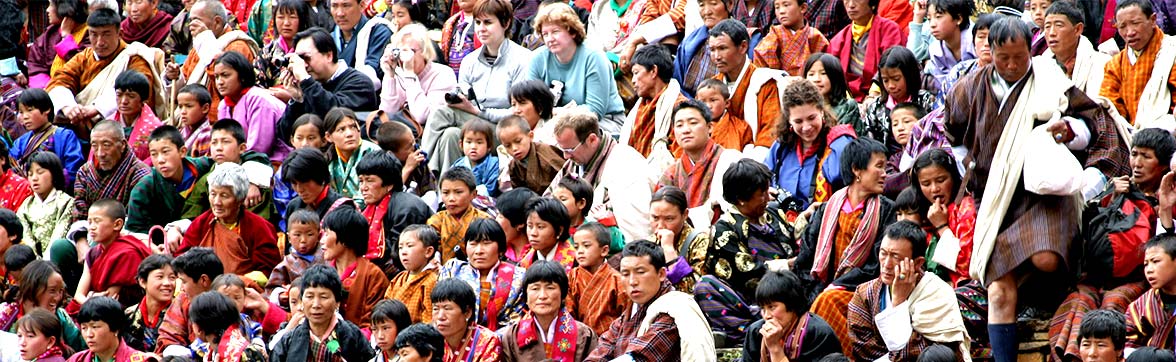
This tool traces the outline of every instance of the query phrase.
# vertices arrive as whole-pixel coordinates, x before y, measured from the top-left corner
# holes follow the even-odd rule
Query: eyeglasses
[[[576,150],[582,146],[584,142],[580,141],[575,147],[571,148],[560,148],[563,153],[567,154],[571,154],[575,152]]]

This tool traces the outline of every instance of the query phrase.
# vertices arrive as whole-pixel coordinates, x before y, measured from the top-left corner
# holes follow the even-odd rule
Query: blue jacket
[[[821,154],[818,153],[808,157],[802,161],[798,159],[797,150],[795,144],[783,145],[778,142],[774,142],[764,163],[771,169],[775,177],[774,186],[789,192],[802,202],[802,206],[806,208],[813,201],[814,193],[812,189],[814,181],[814,173]],[[833,190],[838,189],[842,181],[840,157],[845,146],[853,140],[853,136],[843,135],[834,139],[829,145],[830,154],[825,160],[821,169],[824,176],[831,185]]]
[[[380,65],[380,60],[383,55],[385,48],[390,41],[393,33],[389,27],[383,24],[375,24],[371,30],[369,38],[369,46],[367,50],[367,55],[364,64],[372,67],[378,78],[382,79],[383,75],[383,71]],[[357,68],[360,64],[355,64],[358,39],[358,35],[360,31],[370,19],[364,15],[357,24],[354,29],[350,40],[344,43],[342,39],[340,28],[336,25],[331,33],[332,38],[335,42],[338,50],[338,59],[343,60],[350,68]]]
[[[677,52],[673,68],[674,70],[673,79],[677,80],[681,86],[682,94],[692,100],[697,84],[685,84],[684,77],[687,72],[690,62],[697,53],[701,51],[707,51],[706,45],[709,38],[709,28],[703,26],[696,29],[684,38],[677,49]],[[762,34],[758,31],[751,35],[750,42],[748,49],[748,62],[753,57],[754,49],[762,38]]]
[[[53,153],[57,155],[62,161],[64,167],[66,186],[70,187],[79,168],[84,162],[84,157],[82,153],[81,143],[76,134],[72,131],[63,127],[57,127],[52,138],[46,142],[51,142]],[[17,139],[10,149],[10,156],[16,160],[20,160],[28,150],[29,144],[34,132],[27,132]],[[27,165],[20,165],[20,167],[27,169]]]

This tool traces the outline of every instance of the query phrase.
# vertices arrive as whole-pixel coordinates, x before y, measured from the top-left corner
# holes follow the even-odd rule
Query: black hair
[[[782,303],[788,310],[800,317],[809,311],[811,304],[807,297],[804,285],[798,276],[790,271],[784,270],[782,271],[769,271],[763,276],[755,290],[755,303],[761,306],[774,302]]]
[[[381,149],[390,152],[397,152],[406,145],[401,143],[403,135],[408,134],[412,140],[408,142],[411,143],[418,140],[413,131],[406,124],[399,122],[388,122],[380,125],[372,139],[379,145]],[[320,128],[320,133],[323,133],[321,119],[315,125]]]
[[[15,244],[20,244],[23,239],[24,228],[18,216],[11,210],[4,208],[0,208],[0,228],[3,228],[10,237],[15,236],[15,239],[10,243]]]
[[[187,93],[195,96],[199,105],[211,105],[212,101],[211,95],[207,89],[202,85],[195,83],[191,83],[193,84],[188,84],[181,88],[178,93],[179,94]]]
[[[45,90],[40,88],[30,88],[21,92],[17,99],[19,105],[29,108],[38,110],[45,114],[46,114],[48,124],[53,123],[54,117],[54,107],[51,99]]]
[[[401,163],[395,156],[386,152],[371,152],[366,155],[360,160],[356,167],[356,173],[361,176],[374,176],[379,177],[383,186],[390,186],[393,193],[400,191],[404,188],[402,174],[403,167]]]
[[[925,117],[927,113],[925,109],[919,104],[914,102],[903,102],[894,106],[890,111],[891,116],[895,111],[904,110],[908,110],[912,112],[916,120],[920,120]]]
[[[315,126],[317,128],[319,137],[324,139],[326,131],[323,120],[318,116],[312,113],[307,113],[298,117],[294,122],[291,128],[291,137],[293,137],[294,130],[296,130],[301,127],[308,124]]]
[[[916,195],[920,192],[913,186],[905,188],[894,198],[894,210],[901,212],[913,212],[922,214],[917,199]]]
[[[398,350],[405,348],[412,348],[421,356],[429,356],[428,362],[442,362],[444,355],[444,338],[436,328],[429,324],[423,323],[416,323],[401,331],[398,331],[394,346]]]
[[[970,19],[975,11],[975,3],[971,0],[930,0],[927,5],[934,6],[938,12],[945,13],[952,17],[953,19],[960,20],[959,27],[961,31],[966,30],[969,26]]]
[[[172,266],[176,273],[185,275],[195,280],[199,280],[200,276],[207,275],[210,282],[224,273],[224,268],[221,261],[213,249],[206,247],[197,247],[191,249],[180,255],[172,262]]]
[[[434,287],[430,295],[430,301],[435,306],[440,303],[445,302],[451,302],[455,304],[460,308],[462,312],[471,312],[471,320],[476,313],[476,297],[473,288],[465,282],[455,278],[440,279]]]
[[[598,222],[587,222],[577,227],[577,232],[583,231],[587,231],[593,234],[596,238],[598,243],[603,247],[610,248],[612,243],[612,235],[606,227]],[[610,254],[614,251],[610,250]]]
[[[991,26],[996,20],[1006,16],[1001,14],[993,13],[985,13],[977,16],[975,22],[972,27],[972,41],[974,42],[978,32],[985,30],[990,30]]]
[[[38,258],[33,248],[28,245],[22,244],[16,244],[8,248],[3,255],[3,264],[7,272],[20,271]]]
[[[521,187],[513,189],[502,194],[496,200],[495,205],[500,215],[507,219],[510,225],[517,227],[525,225],[528,214],[528,205],[530,201],[538,197],[537,193],[525,187]]]
[[[718,37],[724,35],[728,36],[736,47],[748,43],[749,39],[749,33],[747,27],[741,22],[737,20],[729,18],[721,21],[708,31],[708,37]],[[879,0],[869,0],[872,2],[876,2]]]
[[[622,251],[622,258],[648,256],[651,263],[655,269],[660,270],[667,266],[663,250],[659,245],[651,241],[642,239],[627,243]]]
[[[389,11],[391,11],[391,6],[401,6],[408,10],[409,17],[413,20],[413,22],[419,23],[426,18],[423,7],[426,4],[417,4],[412,0],[395,0],[390,2]]]
[[[310,148],[300,148],[294,150],[288,154],[283,164],[281,177],[282,181],[289,183],[300,182],[316,182],[321,185],[328,185],[330,181],[330,176],[328,168],[329,163],[324,153],[318,149]]]
[[[321,228],[321,219],[317,212],[313,210],[302,208],[303,209],[293,210],[287,217],[287,225],[302,224],[307,224],[315,226],[317,228]]]
[[[879,75],[882,69],[898,69],[903,74],[907,95],[913,99],[917,99],[919,92],[922,88],[920,64],[911,51],[903,46],[898,45],[887,48],[878,63]],[[889,95],[885,88],[881,86],[884,97]]]
[[[1116,351],[1122,351],[1125,349],[1126,337],[1126,323],[1125,316],[1120,312],[1114,310],[1102,309],[1096,309],[1085,314],[1080,325],[1078,340],[1080,346],[1084,339],[1091,338],[1106,338],[1110,339]]]
[[[560,289],[561,293],[560,302],[563,306],[563,300],[567,298],[569,291],[569,279],[565,269],[562,265],[556,262],[548,260],[540,260],[527,267],[524,275],[522,287],[523,293],[522,299],[526,302],[527,298],[526,291],[528,286],[534,283],[545,282],[556,284]]]
[[[300,285],[301,292],[305,293],[307,289],[316,287],[328,289],[340,304],[344,299],[344,293],[341,280],[339,275],[336,269],[325,264],[316,264],[307,269],[301,277],[302,281]]]
[[[326,54],[330,56],[331,61],[338,61],[338,50],[328,30],[318,27],[312,27],[296,34],[294,38],[295,45],[305,39],[309,39],[319,53]]]
[[[689,207],[687,197],[683,190],[675,186],[664,185],[660,187],[657,191],[652,194],[650,203],[659,201],[668,203],[674,206],[685,216]]]
[[[114,10],[107,8],[100,8],[89,14],[88,18],[86,20],[86,24],[88,28],[94,28],[110,26],[119,26],[122,20],[121,16]]]
[[[173,262],[173,258],[164,254],[153,254],[142,260],[137,269],[137,277],[140,281],[147,280],[151,272],[161,269],[165,267],[170,267]]]
[[[1140,147],[1149,148],[1153,150],[1160,166],[1167,169],[1173,156],[1173,152],[1176,152],[1176,139],[1166,130],[1159,128],[1146,128],[1136,132],[1133,136],[1132,147]]]
[[[924,349],[922,353],[918,356],[917,362],[953,362],[957,361],[956,352],[946,345],[934,343]]]
[[[467,134],[472,133],[476,135],[481,135],[487,143],[489,147],[492,147],[495,139],[495,129],[493,124],[479,118],[475,118],[465,122],[460,129],[461,137],[464,140]]]
[[[1155,347],[1147,346],[1135,349],[1125,360],[1125,362],[1176,362],[1176,355],[1174,355],[1172,350],[1160,349]],[[1127,0],[1131,2],[1135,0]]]
[[[673,110],[671,117],[675,117],[681,110],[688,109],[693,109],[699,112],[705,122],[710,123],[715,121],[714,116],[711,112],[710,108],[707,105],[696,99],[689,99],[676,105]]]
[[[257,84],[257,78],[255,69],[250,61],[241,53],[234,51],[229,51],[220,55],[216,61],[217,64],[222,64],[231,68],[237,73],[237,78],[242,89],[247,90]],[[231,95],[221,95],[227,97]]]
[[[945,149],[936,148],[925,151],[916,158],[909,172],[910,187],[917,191],[914,197],[920,213],[925,215],[931,204],[932,200],[927,199],[922,189],[922,185],[919,175],[921,171],[930,167],[939,167],[946,171],[951,177],[953,187],[950,191],[949,197],[954,197],[962,186],[962,177],[957,166],[957,161],[954,156]]]
[[[231,273],[226,273],[214,279],[210,286],[210,290],[218,290],[227,287],[234,287],[242,289],[243,293],[246,288],[245,280],[239,275]]]
[[[378,302],[372,307],[370,320],[372,324],[380,323],[385,321],[392,322],[395,326],[398,333],[408,327],[412,322],[407,306],[403,302],[393,299],[385,299]]]
[[[1156,248],[1160,248],[1170,258],[1176,259],[1176,236],[1168,234],[1160,234],[1153,237],[1147,241],[1144,247],[1145,249]]]
[[[885,231],[885,237],[892,240],[905,240],[911,243],[912,254],[910,258],[915,259],[921,257],[925,257],[927,249],[928,235],[919,225],[907,220],[900,220],[888,226]]]
[[[666,47],[659,44],[650,45],[639,48],[632,57],[631,63],[634,65],[639,65],[643,67],[648,71],[652,71],[656,66],[657,70],[656,76],[663,82],[667,83],[672,79],[673,73],[673,60],[674,56]]]
[[[995,50],[997,47],[1020,40],[1024,43],[1026,48],[1030,48],[1032,43],[1032,31],[1028,24],[1019,18],[1007,16],[1003,16],[994,21],[989,30],[989,35],[988,40],[991,47]],[[1123,2],[1118,4],[1123,7]],[[1136,1],[1134,0],[1125,0],[1128,1]]]
[[[165,124],[154,129],[150,134],[149,141],[152,142],[163,140],[167,141],[175,145],[177,152],[185,146],[184,138],[178,129],[174,126]]]
[[[1117,2],[1115,11],[1116,13],[1131,6],[1138,6],[1142,12],[1144,16],[1150,18],[1155,14],[1152,3],[1146,0],[1123,0]]]
[[[585,200],[585,204],[580,211],[580,215],[585,218],[591,208],[594,196],[594,191],[591,185],[579,178],[575,177],[563,177],[558,184],[558,187],[569,191],[572,195],[575,201]]]
[[[331,133],[335,132],[337,127],[347,119],[351,119],[357,124],[361,121],[353,110],[343,107],[334,107],[327,112],[323,118],[323,133]]]
[[[111,199],[102,199],[90,205],[89,212],[91,214],[99,213],[98,209],[106,216],[116,220],[120,219],[124,219],[127,217],[126,206],[117,200]]]
[[[54,189],[60,190],[68,193],[73,191],[66,183],[64,167],[63,163],[55,153],[46,151],[41,151],[34,154],[30,159],[29,171],[31,174],[31,166],[36,165],[46,170],[51,174],[52,182]]]
[[[79,325],[97,321],[104,322],[108,325],[110,331],[117,335],[125,331],[129,323],[122,307],[118,301],[110,297],[104,296],[96,296],[88,299],[82,305],[76,319]]]
[[[247,140],[244,127],[242,126],[240,122],[230,118],[223,118],[212,125],[212,132],[222,131],[229,132],[231,136],[235,139],[238,144],[246,144]]]
[[[763,191],[767,189],[772,181],[773,175],[766,165],[761,162],[750,159],[742,159],[730,165],[723,175],[722,180],[724,187],[722,197],[729,203],[734,204],[751,199],[756,191]]]
[[[146,102],[152,98],[151,93],[152,89],[150,81],[145,75],[133,69],[127,69],[122,72],[116,77],[114,87],[116,91],[129,91],[137,93],[143,102]]]
[[[39,294],[47,289],[49,281],[53,274],[60,274],[58,267],[48,260],[35,260],[24,266],[20,271],[21,273],[15,296],[9,295],[4,296],[6,300],[21,304],[27,302],[31,302],[35,303]],[[9,272],[13,271],[9,268]]]
[[[80,24],[87,23],[87,19],[89,15],[89,10],[86,2],[78,0],[49,0],[55,6],[56,12],[56,16],[60,19],[70,19],[76,23]]]
[[[806,75],[813,65],[819,62],[822,66],[829,81],[830,90],[826,100],[828,105],[832,107],[840,104],[846,99],[848,92],[848,88],[845,75],[838,58],[828,53],[814,53],[808,57],[804,65],[804,75]]]
[[[474,241],[481,241],[488,240],[495,241],[498,247],[498,253],[500,258],[504,255],[507,249],[507,242],[505,233],[496,220],[485,218],[477,218],[469,224],[462,240],[462,249],[465,249],[464,245],[469,242]]]
[[[217,336],[218,340],[206,341],[215,344],[232,325],[241,323],[241,316],[234,301],[220,293],[203,293],[191,299],[188,315],[190,322],[199,328],[203,333]]]
[[[885,147],[878,141],[868,138],[857,138],[843,148],[840,164],[842,174],[842,178],[845,185],[849,185],[855,182],[856,177],[853,171],[858,170],[864,170],[868,168],[870,161],[875,154],[880,154],[885,158],[887,151]],[[724,188],[724,193],[726,192],[726,188]]]
[[[474,174],[469,168],[463,167],[452,167],[441,175],[440,183],[447,181],[457,181],[463,183],[469,188],[470,192],[476,192],[477,181]]]
[[[571,219],[566,209],[562,203],[554,198],[546,197],[530,200],[527,206],[527,215],[535,214],[540,219],[551,224],[557,231],[555,236],[557,243],[567,240],[570,236]]]
[[[275,37],[277,36],[276,25],[276,15],[279,13],[288,13],[293,12],[296,16],[298,20],[298,27],[297,31],[300,32],[309,29],[312,22],[310,17],[311,9],[309,4],[303,0],[280,0],[276,2],[272,11],[273,17],[271,21],[271,28],[274,29]]]
[[[426,224],[417,224],[415,225],[411,225],[404,229],[400,234],[403,235],[411,233],[426,247],[433,247],[436,252],[440,247],[440,234],[432,227]]]
[[[322,221],[322,227],[335,233],[337,241],[360,257],[364,256],[367,252],[369,235],[368,234],[369,224],[366,218],[357,210],[351,207],[341,207],[326,214]]]
[[[16,321],[13,332],[35,332],[41,334],[46,337],[54,337],[56,342],[52,345],[61,349],[62,355],[68,355],[74,352],[64,341],[63,328],[61,321],[55,313],[39,308],[35,308],[30,311],[26,311],[22,317]]]
[[[1067,19],[1072,25],[1083,24],[1084,22],[1084,18],[1081,10],[1078,9],[1076,5],[1067,1],[1055,1],[1046,11],[1046,15],[1061,15],[1067,18]]]
[[[510,99],[516,101],[525,100],[532,104],[532,105],[542,119],[551,119],[556,100],[553,93],[543,81],[537,80],[528,80],[520,83],[512,84],[510,90]]]

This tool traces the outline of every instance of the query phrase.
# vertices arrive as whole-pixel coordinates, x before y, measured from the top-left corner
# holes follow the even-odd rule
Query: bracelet
[[[941,225],[935,227],[935,231],[939,232],[938,231],[948,227],[950,225],[947,223],[945,223]]]

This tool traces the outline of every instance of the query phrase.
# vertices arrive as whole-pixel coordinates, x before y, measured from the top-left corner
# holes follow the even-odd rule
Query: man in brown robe
[[[678,145],[674,142],[672,114],[676,105],[686,101],[676,80],[672,79],[673,56],[666,48],[659,46],[650,46],[638,51],[633,58],[633,81],[637,94],[640,98],[627,117],[621,133],[622,142],[634,148],[645,157],[650,160],[652,165],[665,168],[680,153]]]
[[[121,38],[128,43],[138,42],[150,47],[159,48],[169,33],[169,26],[173,16],[165,12],[158,10],[159,0],[128,0],[125,5],[129,16],[121,22]]]
[[[756,67],[747,56],[750,43],[746,27],[737,21],[729,19],[721,22],[711,29],[707,46],[715,65],[719,70],[719,74],[714,78],[726,83],[731,96],[728,105],[728,111],[732,117],[742,119],[750,125],[753,136],[753,145],[766,148],[770,147],[776,139],[774,128],[776,120],[780,114],[779,86],[776,81],[783,75],[782,71]]]

